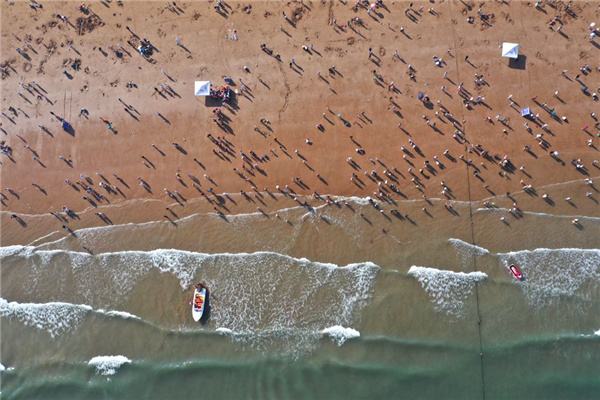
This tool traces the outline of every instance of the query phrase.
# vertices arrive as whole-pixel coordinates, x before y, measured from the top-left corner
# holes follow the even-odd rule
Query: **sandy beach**
[[[447,200],[493,201],[508,207],[513,203],[504,194],[521,192],[525,183],[541,193],[518,198],[520,209],[565,214],[597,214],[597,204],[584,196],[590,191],[582,180],[597,177],[600,170],[591,163],[599,157],[597,148],[588,146],[588,140],[597,141],[598,124],[590,115],[599,104],[579,89],[585,84],[593,93],[597,84],[597,47],[587,39],[589,22],[594,21],[599,9],[591,3],[574,3],[576,18],[565,12],[566,2],[538,10],[529,2],[485,3],[486,20],[478,17],[476,3],[416,3],[405,16],[406,2],[387,3],[370,15],[349,3],[317,2],[233,2],[224,7],[224,17],[215,11],[213,2],[179,3],[170,9],[160,2],[93,3],[87,16],[71,3],[53,2],[32,10],[27,3],[3,4],[3,26],[18,25],[19,29],[2,31],[3,59],[2,98],[6,115],[1,122],[5,141],[13,150],[11,158],[3,157],[2,174],[3,193],[2,244],[24,244],[61,229],[64,222],[48,214],[66,206],[80,216],[67,224],[72,230],[105,224],[94,212],[103,212],[113,224],[134,223],[162,219],[166,206],[178,207],[163,189],[181,193],[178,218],[197,211],[185,203],[202,197],[187,174],[197,177],[204,193],[248,193],[251,199],[229,204],[225,213],[255,212],[257,206],[269,214],[278,208],[268,196],[259,204],[251,187],[278,193],[275,186],[288,187],[300,195],[374,196],[379,192],[373,170],[403,195],[382,186],[392,199],[442,198],[442,181],[453,191]],[[235,96],[235,105],[222,108],[228,127],[221,129],[213,122],[213,108],[194,94],[194,80],[210,80],[215,88],[225,84],[223,77],[231,77],[235,91],[241,89],[240,78],[249,90]],[[518,42],[521,60],[511,67],[499,48],[503,42]],[[91,205],[77,181],[89,176],[96,191],[106,197]],[[147,37],[157,49],[148,62],[132,45]],[[232,153],[220,158],[208,135],[225,138]],[[580,189],[570,194],[547,186],[581,179]],[[457,85],[463,84],[466,99],[483,96],[485,103],[465,107]],[[266,155],[269,160],[242,162],[240,151]],[[516,169],[503,176],[498,163],[507,155]],[[551,15],[558,15],[564,28],[560,33],[547,27]],[[554,119],[540,106],[543,102],[569,120]],[[520,116],[526,106],[541,118],[530,122]],[[73,132],[67,133],[51,112],[72,124]],[[580,158],[588,173],[583,175],[569,161]],[[98,185],[103,179],[121,192],[109,193]],[[457,122],[455,127],[439,108],[438,100]],[[24,227],[9,218],[15,212],[28,226]],[[209,211],[214,205],[202,200],[196,207]],[[431,107],[418,99],[419,92],[431,98]],[[357,16],[363,23],[338,28]],[[457,129],[463,132],[467,142],[453,138]],[[548,155],[557,150],[565,166]],[[116,131],[112,133],[100,118],[109,120]],[[350,156],[358,164],[355,171],[346,161]],[[148,183],[148,191],[139,186],[138,176]],[[418,190],[408,169],[422,182]],[[20,85],[38,83],[38,92]],[[167,84],[174,92],[154,92]],[[382,174],[386,169],[394,175],[396,183]],[[412,150],[409,138],[422,152],[421,156]],[[541,191],[547,192],[554,204],[543,200]],[[427,161],[435,170],[420,172]],[[56,18],[56,13],[68,16],[68,23]],[[571,196],[578,209],[563,201]],[[440,67],[434,63],[433,56],[444,59]],[[81,64],[77,71],[70,66],[76,59]],[[297,185],[291,179],[299,177],[306,186]],[[588,64],[591,70],[581,74],[578,70]],[[252,181],[238,177],[235,167]],[[263,43],[275,53],[260,51]],[[479,73],[485,84],[473,83]],[[373,71],[383,79],[374,84]],[[83,107],[90,112],[87,116],[78,115]],[[548,144],[538,145],[540,133]],[[495,116],[508,119],[504,126]],[[26,56],[18,53],[17,48],[26,49]],[[484,160],[481,150],[493,158]],[[531,145],[531,155],[522,149]],[[446,149],[453,160],[442,155]],[[132,80],[138,87],[126,87]],[[242,170],[242,163],[253,175]]]
[[[0,1],[2,97],[0,175],[1,372],[3,397],[28,398],[169,398],[201,394],[218,398],[360,399],[437,398],[483,399],[519,398],[527,386],[529,398],[592,399],[600,389],[596,378],[600,271],[599,115],[600,39],[592,35],[600,16],[598,2],[534,1],[298,1],[155,1],[34,2]],[[211,289],[203,322],[192,321],[189,301],[198,280]],[[230,88],[230,101],[195,95],[196,81],[210,81],[212,89]],[[503,43],[518,45],[518,59],[502,57]],[[518,282],[507,267],[516,263],[526,278]]]

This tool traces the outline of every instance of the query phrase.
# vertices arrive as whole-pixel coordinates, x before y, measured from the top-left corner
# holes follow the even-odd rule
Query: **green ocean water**
[[[8,399],[106,399],[123,398],[158,399],[197,396],[226,399],[479,399],[596,399],[600,389],[598,369],[600,338],[569,337],[560,339],[535,339],[528,342],[495,348],[485,352],[483,367],[484,388],[481,384],[480,358],[476,348],[458,348],[440,343],[395,343],[384,338],[358,340],[351,345],[336,357],[325,360],[315,357],[294,361],[266,358],[225,361],[214,359],[202,359],[173,363],[138,361],[122,366],[115,375],[108,377],[96,375],[90,366],[58,363],[3,373],[2,397]],[[355,357],[351,353],[373,351],[405,355],[385,362]],[[432,358],[431,362],[412,364],[415,358]]]

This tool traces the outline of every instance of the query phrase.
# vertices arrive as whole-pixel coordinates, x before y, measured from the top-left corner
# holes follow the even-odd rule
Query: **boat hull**
[[[510,265],[509,269],[513,275],[515,279],[520,280],[518,281],[523,281],[523,276],[519,269],[513,264],[511,265]]]
[[[192,305],[192,314],[194,321],[199,321],[203,315],[206,299],[206,288],[199,288],[201,289],[195,288],[194,295]]]

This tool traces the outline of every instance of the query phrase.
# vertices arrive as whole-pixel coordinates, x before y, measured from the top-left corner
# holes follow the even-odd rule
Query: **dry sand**
[[[192,186],[188,173],[199,177],[205,194],[211,186],[215,193],[249,193],[253,202],[239,198],[236,205],[228,202],[226,213],[253,212],[257,206],[268,213],[293,204],[293,199],[275,204],[269,196],[254,198],[251,184],[237,176],[232,168],[242,168],[239,150],[270,156],[250,178],[260,190],[286,184],[302,195],[320,194],[373,197],[378,185],[363,172],[376,170],[381,177],[384,169],[375,159],[402,172],[396,187],[410,200],[423,197],[411,179],[401,148],[412,139],[425,156],[408,157],[427,197],[441,198],[441,180],[452,189],[452,200],[490,201],[511,208],[506,192],[514,193],[522,210],[559,214],[599,216],[598,202],[585,195],[600,196],[582,180],[600,175],[591,162],[600,158],[597,147],[588,147],[588,138],[598,145],[598,127],[590,112],[600,113],[598,104],[579,90],[583,83],[593,92],[599,84],[599,45],[587,41],[589,23],[600,22],[598,2],[576,2],[573,6],[576,17],[565,13],[566,3],[560,1],[536,11],[533,2],[414,2],[411,21],[404,11],[410,2],[388,1],[371,16],[350,2],[330,1],[280,2],[228,1],[225,17],[214,12],[215,2],[179,2],[169,11],[163,2],[92,2],[87,16],[76,9],[78,2],[44,2],[42,9],[31,9],[26,1],[1,1],[1,64],[8,69],[2,78],[2,111],[12,118],[2,117],[2,139],[13,148],[12,160],[2,155],[2,245],[26,244],[40,238],[66,235],[59,219],[49,214],[67,206],[80,216],[67,224],[72,230],[105,224],[94,212],[104,212],[114,225],[164,219],[165,207],[176,207],[178,217],[214,209]],[[214,125],[212,107],[194,95],[194,80],[211,80],[214,86],[222,85],[224,77],[232,77],[239,91],[241,78],[250,90],[222,112],[231,119],[228,133]],[[515,167],[524,166],[527,175],[517,170],[502,178],[500,166],[470,152],[453,138],[454,128],[447,118],[436,118],[438,99],[455,116],[470,143],[479,144],[492,155],[509,156]],[[520,109],[529,105],[551,129],[543,135],[551,148],[543,150],[534,137],[543,131],[531,121],[532,134],[524,130]],[[80,174],[88,175],[106,199],[95,208],[83,198],[85,191],[72,189],[65,181],[78,182]],[[228,162],[215,156],[209,135],[226,137],[236,150]],[[499,55],[503,41],[519,43],[521,58],[516,68]],[[157,49],[149,63],[128,42],[137,43],[136,36],[149,39]],[[474,105],[468,110],[456,90],[460,82],[473,97],[483,96],[487,105]],[[39,100],[18,84],[36,82],[45,90],[50,101]],[[569,122],[555,121],[532,100],[536,96]],[[364,186],[349,182],[353,170],[345,160],[350,156],[361,166],[357,173]],[[109,195],[99,184],[98,172],[123,192]],[[334,18],[340,25],[355,17],[363,19],[364,26],[334,30]],[[557,14],[563,24],[562,34],[549,29],[548,22]],[[66,133],[50,111],[72,123],[74,133]],[[178,95],[155,93],[155,87],[168,83]],[[579,173],[569,161],[580,158],[590,175]],[[163,188],[182,194],[181,207],[165,194]],[[462,155],[480,169],[481,180],[473,176],[473,169],[458,158]],[[416,96],[421,92],[430,96],[434,106],[429,110]],[[523,194],[521,180],[537,189],[535,197]],[[262,42],[281,56],[281,63],[261,50]],[[419,173],[426,159],[435,167],[436,173]],[[357,155],[350,134],[366,150],[366,156]],[[107,46],[123,44],[123,57],[119,58]],[[476,73],[482,74],[487,84],[477,88],[473,80]],[[574,79],[583,65],[589,64],[593,71]],[[549,150],[559,150],[563,165],[548,155]],[[112,134],[99,117],[110,120],[118,133]],[[138,186],[138,176],[151,185],[151,193]],[[486,25],[477,16],[477,8],[490,15]],[[374,69],[386,82],[379,86],[372,80]],[[506,128],[494,119],[499,114],[510,119]],[[291,181],[298,176],[311,189],[303,189]],[[29,41],[26,59],[16,51]],[[422,115],[437,123],[438,132],[426,124]],[[434,54],[448,64],[438,68],[433,62]],[[368,58],[369,47],[379,59],[378,65]],[[408,63],[416,70],[414,81],[408,76]],[[82,107],[89,109],[89,119],[78,115]],[[119,98],[134,108],[129,116]],[[174,141],[184,147],[186,155],[171,146]],[[309,54],[300,47],[313,44],[315,51]],[[70,68],[74,60],[81,60],[81,70]],[[287,148],[288,157],[280,150],[275,137]],[[441,155],[448,148],[456,163]],[[61,155],[73,161],[72,168],[59,159]],[[435,166],[434,156],[444,163],[445,170]],[[339,73],[331,77],[327,70],[334,65]],[[68,16],[68,23],[58,20],[56,13]],[[292,25],[284,20],[283,11],[295,21]],[[117,181],[112,174],[119,174],[129,187]],[[308,166],[294,153],[296,149],[306,158]],[[444,212],[440,224],[454,217]],[[260,123],[261,118],[269,119],[271,129]],[[398,106],[398,114],[393,112],[390,97]],[[577,208],[562,199],[570,195]],[[91,18],[79,28],[78,18]],[[17,109],[18,117],[8,111],[9,105]],[[522,151],[529,144],[535,156]],[[391,80],[399,92],[388,91]],[[511,93],[516,104],[511,108],[508,98]],[[43,133],[38,126],[45,125],[51,133]],[[23,223],[10,219],[15,212]],[[175,180],[179,171],[185,185]],[[125,87],[132,80],[139,88]],[[352,126],[343,125],[338,113]],[[293,57],[298,67],[289,68]],[[546,192],[552,201],[541,199]],[[231,40],[235,30],[239,40]],[[204,178],[207,173],[216,184]],[[159,111],[169,122],[156,115]]]

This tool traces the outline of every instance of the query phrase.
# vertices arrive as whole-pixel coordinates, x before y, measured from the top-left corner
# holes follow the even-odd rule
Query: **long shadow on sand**
[[[527,56],[520,53],[517,59],[511,59],[510,58],[508,66],[512,69],[526,70],[526,66]]]

